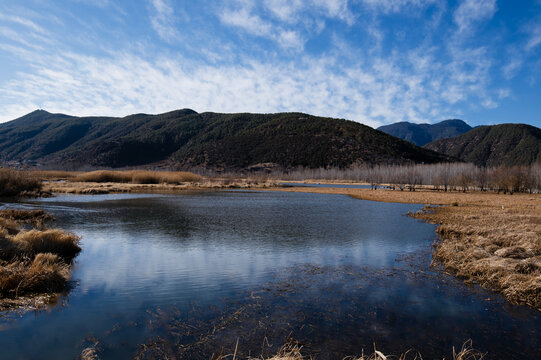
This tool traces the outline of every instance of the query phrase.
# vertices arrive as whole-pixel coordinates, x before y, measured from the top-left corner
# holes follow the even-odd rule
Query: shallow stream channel
[[[386,354],[399,354],[410,349],[421,352],[424,359],[451,359],[453,346],[458,349],[470,338],[474,348],[487,354],[484,359],[539,359],[541,351],[541,315],[526,307],[509,305],[498,295],[474,285],[466,285],[448,275],[437,265],[431,266],[433,244],[438,241],[434,226],[407,216],[408,211],[420,210],[422,205],[384,203],[358,200],[342,195],[254,191],[215,191],[171,195],[153,194],[61,195],[46,199],[35,199],[3,206],[45,209],[56,218],[53,226],[73,232],[82,237],[82,251],[75,261],[71,287],[57,304],[41,311],[0,314],[0,359],[75,359],[85,349],[94,349],[101,359],[152,358],[208,359],[219,354],[231,354],[237,346],[236,358],[273,355],[285,343],[294,341],[303,347],[303,353],[318,359],[337,359],[373,351],[374,347]]]

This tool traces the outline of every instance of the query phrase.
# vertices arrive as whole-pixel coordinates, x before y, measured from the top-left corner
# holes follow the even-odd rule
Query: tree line
[[[345,180],[370,183],[374,190],[384,186],[396,189],[413,191],[422,186],[431,186],[434,190],[449,191],[493,191],[507,193],[521,192],[526,193],[541,193],[541,164],[537,163],[530,166],[520,166],[487,168],[468,163],[440,163],[438,164],[386,165],[366,166],[357,166],[345,169],[333,168],[319,168],[315,169],[301,168],[285,172],[273,172],[268,176],[278,179],[300,181],[308,179],[333,180]]]

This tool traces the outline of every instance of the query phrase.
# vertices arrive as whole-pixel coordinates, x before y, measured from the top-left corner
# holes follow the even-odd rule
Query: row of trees
[[[490,168],[482,168],[468,163],[439,163],[441,164],[391,165],[359,166],[347,169],[339,169],[335,168],[327,169],[299,169],[285,173],[276,172],[269,175],[273,178],[298,181],[309,179],[334,180],[347,180],[370,183],[373,189],[383,186],[388,186],[396,189],[413,191],[420,186],[433,186],[435,190],[448,191],[459,190],[464,192],[469,190],[494,191],[507,193],[522,192],[537,193],[541,192],[541,163],[530,166],[521,166]]]

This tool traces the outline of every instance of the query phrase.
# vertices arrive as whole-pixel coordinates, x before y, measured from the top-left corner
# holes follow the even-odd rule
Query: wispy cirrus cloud
[[[463,0],[455,11],[453,16],[455,24],[457,25],[459,33],[471,33],[479,22],[490,19],[492,18],[497,10],[496,0]]]
[[[529,37],[525,46],[525,50],[527,51],[531,51],[535,49],[540,45],[541,45],[541,19],[538,20],[532,23],[527,26],[526,31],[529,36]]]
[[[168,42],[172,42],[179,39],[179,33],[174,23],[174,11],[173,7],[169,2],[169,0],[150,0],[150,4],[152,8],[150,16],[150,20],[153,28],[162,40]]]
[[[361,0],[361,2],[365,4],[372,10],[373,10],[388,14],[389,13],[395,13],[399,12],[410,11],[413,9],[421,9],[437,4],[441,2],[441,0]]]
[[[24,74],[6,84],[0,92],[4,99],[18,99],[17,105],[3,110],[3,121],[12,118],[21,110],[21,103],[29,110],[41,106],[51,111],[74,113],[80,115],[108,114],[120,116],[136,112],[162,112],[181,107],[191,107],[198,111],[211,111],[234,112],[243,111],[260,112],[301,111],[315,114],[352,119],[374,126],[401,120],[425,121],[443,118],[452,113],[452,106],[466,99],[475,98],[487,107],[494,107],[494,102],[484,91],[487,73],[476,70],[469,73],[460,68],[465,60],[456,59],[447,63],[439,61],[432,50],[419,49],[409,53],[408,62],[403,62],[400,56],[375,58],[371,63],[340,65],[340,57],[330,56],[314,59],[306,57],[299,61],[268,62],[251,60],[243,64],[214,65],[195,62],[185,58],[170,59],[166,57],[148,58],[131,53],[118,53],[106,59],[69,53],[34,64],[38,71],[33,74]],[[470,52],[463,57],[472,57]]]
[[[511,82],[524,75],[523,68],[540,69],[536,64],[541,34],[538,20],[532,19],[514,25],[516,40],[509,44],[486,35],[486,29],[495,26],[491,19],[501,17],[495,0],[459,0],[455,6],[442,0],[269,0],[265,1],[245,0],[178,2],[171,0],[148,0],[144,3],[103,0],[97,3],[82,0],[86,14],[50,1],[42,8],[25,13],[24,7],[0,7],[0,55],[9,60],[10,71],[0,71],[0,121],[11,119],[39,107],[52,111],[84,115],[125,115],[136,112],[157,113],[188,106],[198,111],[254,112],[302,111],[318,115],[347,118],[375,126],[396,121],[434,121],[471,112],[482,113],[499,107],[514,96],[516,89]],[[539,77],[539,71],[529,71],[529,77]]]
[[[354,17],[348,6],[348,0],[314,0],[308,1],[292,0],[288,1],[282,0],[270,0],[262,3],[252,0],[233,0],[218,8],[218,17],[223,24],[240,28],[247,34],[266,38],[274,41],[284,48],[301,51],[305,43],[313,32],[320,32],[325,25],[325,19],[337,19],[351,25],[354,21]]]
[[[18,24],[30,29],[34,31],[39,33],[46,34],[47,32],[44,28],[40,26],[33,21],[29,19],[16,15],[7,15],[0,13],[0,20],[4,21],[7,23]]]

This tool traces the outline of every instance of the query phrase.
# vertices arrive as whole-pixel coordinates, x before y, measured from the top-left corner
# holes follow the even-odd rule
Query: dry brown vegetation
[[[85,173],[81,173],[75,176],[74,180],[82,182],[90,182],[105,183],[103,182],[120,183],[149,184],[180,184],[186,182],[196,182],[202,180],[201,176],[190,172],[180,171],[179,172],[165,171],[135,170],[119,171],[99,170]]]
[[[0,197],[9,197],[29,195],[35,195],[40,192],[42,185],[41,181],[33,176],[28,172],[9,169],[4,168],[0,168]]]
[[[76,235],[56,229],[44,229],[44,221],[51,218],[41,210],[1,210],[0,215],[0,309],[14,303],[23,307],[25,303],[12,301],[20,296],[62,292],[65,288],[70,275],[70,263],[81,249],[78,244],[80,240]],[[33,228],[29,230],[20,229],[24,223]]]
[[[525,304],[541,311],[541,194],[519,194],[509,195],[481,192],[441,192],[424,189],[413,192],[385,190],[298,187],[281,189],[281,191],[288,191],[345,194],[361,199],[377,201],[439,205],[446,206],[431,206],[418,213],[412,215],[439,225],[437,230],[442,240],[437,247],[434,259],[441,262],[446,270],[467,282],[477,283],[486,288],[500,292],[509,301],[516,304]]]
[[[331,168],[327,169],[299,169],[285,173],[275,172],[268,176],[285,180],[295,180],[318,179],[325,181],[353,181],[371,184],[374,189],[383,185],[402,190],[415,191],[418,187],[429,186],[436,190],[449,191],[461,190],[465,192],[471,190],[503,192],[507,193],[526,192],[530,193],[541,192],[541,163],[536,163],[529,166],[520,166],[489,168],[478,167],[473,164],[465,163],[440,163],[436,164],[382,165],[369,166],[365,165],[354,166],[346,169]]]
[[[75,179],[63,182],[52,182],[44,184],[44,190],[53,193],[86,194],[94,195],[97,194],[122,193],[171,193],[187,191],[213,190],[224,189],[235,189],[266,188],[276,186],[276,182],[269,180],[230,178],[201,178],[200,180],[192,182],[187,181],[179,183],[172,182],[152,183],[132,183],[110,182],[82,182]]]
[[[397,356],[383,354],[381,351],[377,350],[374,345],[374,351],[366,355],[364,353],[359,356],[353,356],[344,358],[343,360],[388,360],[392,359],[403,360],[422,360],[423,358],[420,353],[411,350]],[[311,357],[302,356],[302,346],[298,345],[295,341],[292,341],[282,346],[276,355],[266,359],[269,360],[299,360],[314,359]],[[485,355],[482,353],[473,349],[471,340],[467,340],[463,345],[461,349],[457,350],[453,347],[453,355],[452,360],[479,360],[483,359]],[[233,354],[218,356],[215,360],[237,359],[236,352],[237,348],[236,346]],[[250,357],[249,360],[264,359]]]
[[[66,180],[74,178],[83,172],[77,171],[51,170],[28,170],[27,172],[32,176],[41,180],[53,181],[62,180]]]

